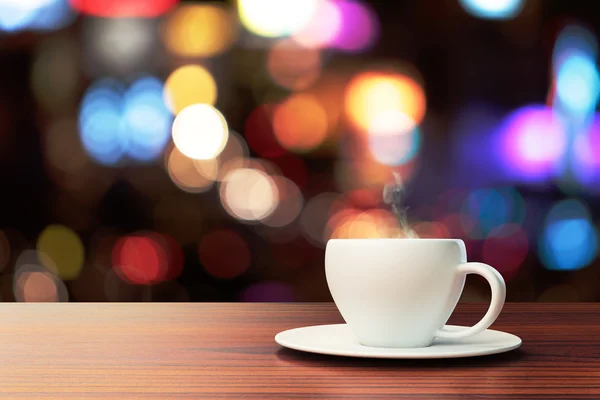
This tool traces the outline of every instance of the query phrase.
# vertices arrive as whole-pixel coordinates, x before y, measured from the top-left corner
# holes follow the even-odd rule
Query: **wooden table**
[[[74,303],[54,304],[6,304],[0,304],[0,344],[2,359],[0,370],[0,399],[267,399],[336,398],[373,399],[394,397],[416,399],[443,399],[494,398],[536,399],[575,398],[600,399],[600,304],[508,304],[494,327],[519,335],[524,340],[521,349],[504,354],[467,359],[443,360],[377,360],[342,358],[308,354],[280,348],[272,339],[278,331],[300,326],[341,322],[341,318],[332,304],[180,304],[143,303],[115,304]],[[451,323],[472,324],[483,314],[485,305],[459,305]]]

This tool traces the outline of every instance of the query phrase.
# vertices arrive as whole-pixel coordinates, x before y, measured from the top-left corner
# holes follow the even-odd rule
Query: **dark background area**
[[[265,68],[269,52],[279,39],[264,39],[240,25],[236,38],[223,53],[210,57],[177,55],[156,35],[148,46],[150,55],[129,69],[110,68],[119,64],[95,48],[95,39],[109,28],[90,31],[88,27],[109,19],[73,11],[73,20],[56,29],[0,31],[0,293],[2,301],[330,301],[324,274],[324,239],[318,240],[306,229],[321,232],[336,210],[351,209],[355,213],[390,209],[380,198],[385,183],[393,181],[393,171],[400,172],[405,181],[409,223],[423,237],[457,237],[466,241],[470,260],[489,263],[501,271],[508,284],[508,301],[600,301],[600,262],[597,258],[600,184],[600,126],[594,119],[597,98],[576,118],[559,106],[554,87],[561,75],[553,73],[553,55],[557,39],[567,26],[578,26],[595,36],[599,19],[595,2],[524,1],[523,10],[512,19],[485,19],[469,14],[458,0],[356,2],[374,11],[379,34],[373,44],[352,52],[334,48],[321,48],[320,76],[310,85],[297,91],[279,87]],[[82,101],[96,82],[110,77],[126,86],[141,76],[151,76],[164,83],[174,70],[185,65],[202,65],[213,74],[219,91],[215,107],[222,113],[231,129],[250,142],[250,157],[280,166],[277,174],[288,177],[301,191],[303,210],[282,228],[239,219],[224,207],[219,181],[201,193],[190,193],[173,182],[163,158],[173,147],[172,142],[152,161],[125,160],[112,166],[98,161],[64,132],[64,145],[50,138],[78,123]],[[365,143],[351,139],[358,133],[342,109],[325,142],[308,150],[288,149],[272,158],[257,151],[248,135],[258,135],[258,143],[268,143],[272,122],[266,114],[262,125],[250,124],[252,112],[263,104],[283,104],[290,96],[332,84],[340,89],[330,96],[342,107],[350,80],[362,72],[379,70],[407,75],[423,88],[427,106],[424,118],[418,124],[420,142],[417,155],[396,165],[366,161],[355,153],[365,151]],[[568,131],[549,172],[527,175],[528,164],[498,150],[498,139],[511,115],[530,106],[545,114],[565,117]],[[576,135],[588,136],[588,169],[578,175],[577,153],[568,153]],[[389,221],[389,213],[382,219],[362,219],[366,227],[337,233],[343,237],[386,236],[370,226]],[[482,301],[488,297],[485,281],[470,277],[463,300]],[[178,7],[218,4],[213,2],[182,2],[159,16],[143,19],[157,24],[147,32],[159,32]],[[530,146],[544,148],[555,139],[543,123]],[[221,6],[237,18],[235,3],[220,2]],[[375,164],[376,179],[362,176]],[[340,164],[350,169],[340,180]],[[34,81],[42,78],[42,97]],[[155,265],[165,273],[148,270],[146,265]],[[46,231],[53,237],[46,242],[40,239]],[[77,271],[65,272],[61,263]],[[418,74],[406,74],[406,65]],[[57,166],[56,155],[65,162]]]

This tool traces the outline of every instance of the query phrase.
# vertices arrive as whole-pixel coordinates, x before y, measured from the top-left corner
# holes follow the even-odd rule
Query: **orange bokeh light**
[[[351,122],[363,131],[369,132],[375,123],[387,115],[400,113],[405,115],[416,124],[422,122],[426,109],[426,99],[422,88],[416,81],[409,77],[398,73],[374,72],[365,72],[357,75],[351,80],[347,87],[345,105],[346,112]]]
[[[273,125],[275,134],[278,141],[283,147],[289,150],[301,152],[312,150],[322,144],[326,138],[328,127],[328,120],[327,115],[317,98],[309,94],[297,94],[290,97],[278,106],[275,110],[273,118]]]

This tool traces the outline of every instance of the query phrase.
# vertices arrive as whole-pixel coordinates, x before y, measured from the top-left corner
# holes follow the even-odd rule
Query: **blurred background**
[[[0,0],[0,299],[8,301],[330,301],[324,274],[324,246],[329,238],[370,237],[402,237],[406,230],[382,196],[384,186],[399,176],[409,225],[420,237],[463,238],[471,260],[495,265],[508,283],[508,301],[600,301],[600,261],[598,257],[600,186],[600,114],[596,114],[600,85],[597,28],[600,17],[593,1],[527,0],[362,1],[358,0],[240,0],[233,2],[158,0]],[[489,297],[487,283],[470,277],[462,301],[484,301]]]

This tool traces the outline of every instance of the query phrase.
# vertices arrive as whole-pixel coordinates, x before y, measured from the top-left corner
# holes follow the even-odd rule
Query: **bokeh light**
[[[540,258],[545,267],[551,270],[577,270],[587,266],[596,258],[598,251],[598,233],[596,228],[592,223],[588,208],[578,200],[571,199],[558,202],[549,212],[539,241],[539,252]]]
[[[218,174],[217,179],[221,182],[228,173],[236,169],[245,167],[249,164],[248,159],[250,152],[248,145],[241,135],[234,131],[230,130],[228,140],[226,146],[217,158],[218,166]]]
[[[0,31],[13,32],[24,30],[49,31],[61,29],[72,23],[75,19],[75,14],[67,2],[67,0],[0,0]]]
[[[218,163],[216,159],[200,160],[194,160],[189,158],[182,153],[174,146],[166,156],[166,167],[171,180],[181,189],[186,192],[193,193],[200,193],[208,191],[213,185],[217,177],[218,171]]]
[[[594,193],[600,192],[600,116],[595,115],[591,122],[588,130],[580,133],[575,139],[573,145],[573,170],[575,177],[580,183],[584,185],[586,189]]]
[[[188,107],[181,111],[174,120],[172,131],[173,141],[176,147],[185,155],[193,159],[204,160],[217,157],[223,150],[226,145],[228,139],[229,131],[227,123],[224,117],[218,110],[211,106],[206,104],[196,104]]]
[[[277,206],[273,212],[261,222],[265,225],[272,227],[283,227],[288,225],[295,221],[300,214],[304,203],[302,193],[296,184],[288,178],[281,176],[273,176],[272,178],[277,188],[278,196],[278,201]]]
[[[15,274],[14,285],[15,300],[19,302],[52,302],[67,301],[67,292],[66,288],[62,282],[58,280],[51,274],[42,270],[38,270],[34,267],[30,266],[26,266]]]
[[[414,159],[420,149],[421,141],[421,132],[414,124],[409,117],[402,113],[396,111],[378,115],[372,124],[369,130],[368,141],[368,147],[372,156],[380,163],[391,166],[398,166],[406,163]]]
[[[104,80],[91,85],[86,92],[81,104],[79,118],[79,126],[82,142],[85,149],[94,160],[105,165],[115,165],[120,161],[125,151],[124,138],[124,131],[121,117],[122,113],[122,98],[123,88],[116,81]]]
[[[560,61],[567,55],[574,52],[584,55],[591,59],[596,59],[598,52],[598,43],[594,34],[588,29],[580,25],[574,24],[568,24],[559,33],[554,43],[553,58],[553,70],[556,75],[556,67],[560,65]]]
[[[508,176],[528,182],[542,182],[552,178],[557,169],[557,165],[563,156],[567,145],[567,135],[565,121],[549,107],[533,105],[521,108],[509,115],[499,129],[499,143],[496,149],[499,153],[498,155]]]
[[[316,195],[308,200],[300,216],[300,223],[303,235],[315,246],[323,247],[329,238],[331,231],[328,227],[329,220],[331,215],[345,207],[345,200],[339,193],[329,192],[325,192]]]
[[[226,51],[237,38],[238,24],[232,12],[229,8],[218,3],[212,4],[184,4],[178,7],[169,15],[162,28],[162,38],[167,48],[175,54],[186,57],[213,57]]]
[[[78,276],[82,269],[85,258],[85,253],[84,246],[79,237],[74,231],[67,227],[62,225],[50,225],[45,228],[38,237],[37,244],[37,250],[46,254],[53,262],[52,266],[45,266],[49,269],[55,267],[57,271],[53,271],[63,280],[73,280]]]
[[[483,19],[499,20],[515,18],[522,10],[524,6],[525,0],[459,0],[459,2],[464,9],[470,14],[475,17]]]
[[[225,176],[220,188],[220,194],[221,202],[228,213],[233,217],[239,220],[246,221],[257,221],[265,219],[274,212],[279,201],[279,195],[277,186],[271,177],[266,173],[258,169],[252,168],[241,168],[232,171]]]
[[[317,7],[310,21],[304,27],[293,33],[292,37],[294,41],[303,47],[313,49],[319,49],[331,46],[342,28],[342,16],[340,11],[333,0],[322,0],[317,3]]]
[[[404,237],[402,230],[398,227],[398,221],[395,215],[386,210],[374,209],[362,212],[351,209],[344,209],[332,215],[328,223],[328,227],[331,232],[330,236],[325,239],[373,238],[395,238]]]
[[[68,292],[64,283],[55,275],[56,267],[48,255],[34,250],[24,250],[19,256],[16,261],[13,277],[13,291],[16,301],[23,302],[56,302],[69,300]]]
[[[318,0],[290,0],[286,1],[272,0],[238,0],[238,10],[240,19],[243,25],[250,31],[257,35],[268,37],[278,37],[293,34],[309,24],[314,14],[317,10]]]
[[[241,235],[234,231],[230,230],[217,230],[206,234],[201,239],[198,248],[199,259],[207,272],[212,276],[221,279],[233,279],[243,274],[249,267],[251,263],[251,256],[250,249],[246,241]]]
[[[389,122],[399,122],[398,115],[403,115],[415,125],[420,123],[425,113],[426,103],[424,92],[419,84],[407,76],[397,73],[371,72],[364,72],[355,76],[348,85],[346,93],[345,106],[348,117],[357,127],[367,132],[376,124],[385,124]]]
[[[305,89],[312,85],[317,79],[321,72],[321,60],[320,51],[302,47],[289,39],[282,39],[272,46],[269,50],[267,61],[267,69],[273,81],[283,88],[296,91]]]
[[[156,235],[146,234],[138,234],[122,237],[116,242],[112,251],[112,256],[113,268],[119,277],[129,283],[143,285],[153,284],[164,280],[168,273],[168,256],[167,252],[158,239]]]
[[[331,47],[350,53],[358,53],[366,50],[374,44],[379,37],[380,33],[379,21],[377,16],[370,6],[365,3],[354,0],[335,0],[333,3],[337,9],[337,13],[341,20]],[[336,23],[335,16],[331,23]]]
[[[316,97],[308,94],[296,94],[291,96],[282,103],[276,107],[273,116],[273,126],[275,135],[281,146],[289,150],[300,152],[304,152],[312,150],[319,146],[326,138],[328,130],[328,122],[326,113]]]
[[[133,18],[137,17],[144,18],[152,18],[160,16],[168,11],[177,4],[179,0],[84,0],[68,0],[73,8],[85,14],[101,17],[112,18]]]
[[[595,60],[591,58],[583,52],[575,51],[571,51],[562,57],[557,61],[555,82],[556,94],[556,100],[560,103],[563,108],[576,115],[586,115],[595,109],[600,95],[600,76]]]
[[[125,93],[123,107],[123,122],[127,135],[125,150],[128,155],[135,160],[142,161],[150,161],[158,158],[162,153],[170,140],[170,131],[172,120],[171,116],[162,98],[163,86],[162,82],[153,77],[144,77],[135,81]]]
[[[81,140],[85,149],[94,160],[104,165],[117,165],[126,154],[133,160],[146,162],[159,158],[170,139],[170,127],[172,119],[162,99],[163,84],[155,77],[142,77],[137,80],[126,90],[119,82],[111,80],[102,80],[95,83],[86,91],[80,107],[79,122]]]
[[[157,22],[152,19],[128,18],[85,18],[83,24],[83,46],[86,64],[84,66],[88,75],[97,76],[115,76],[124,77],[147,70],[154,62],[158,62],[155,47],[158,41]],[[90,0],[90,4],[95,2]]]
[[[529,240],[523,229],[517,224],[505,224],[497,227],[490,231],[482,246],[482,258],[483,262],[490,264],[500,272],[507,281],[512,280],[518,272],[530,250],[529,245]]]
[[[211,73],[204,67],[197,65],[187,65],[174,70],[166,80],[164,92],[165,101],[172,112],[177,114],[187,107],[196,104],[203,104],[214,105],[217,98],[217,85]]]
[[[517,227],[524,222],[526,212],[525,201],[518,191],[509,187],[496,189],[492,188],[474,190],[466,197],[461,208],[461,218],[463,229],[469,237],[479,239],[484,239],[493,231],[510,223],[515,223],[514,227]],[[509,234],[507,227],[497,232],[498,236],[502,233]]]
[[[423,221],[412,225],[411,228],[416,234],[420,238],[451,238],[450,232],[448,228],[445,224],[441,222],[431,221]]]

